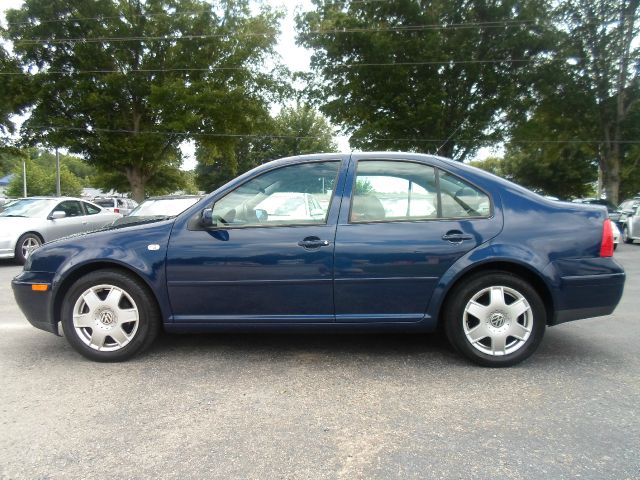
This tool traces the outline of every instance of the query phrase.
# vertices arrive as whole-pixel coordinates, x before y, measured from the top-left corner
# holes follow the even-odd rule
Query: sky
[[[295,16],[298,12],[312,9],[312,4],[310,0],[277,0],[271,2],[272,7],[281,8],[286,11],[286,15],[281,24],[281,33],[276,50],[285,65],[292,71],[309,71],[310,51],[295,44]],[[186,141],[181,147],[184,157],[182,170],[192,170],[196,164],[195,155],[195,143]],[[22,6],[23,0],[0,0],[0,20],[4,25],[4,10]],[[340,134],[336,127],[336,140],[339,151],[346,152],[350,151],[348,138]],[[477,159],[485,158],[497,152],[485,148],[478,152]],[[277,113],[277,107],[273,113]]]

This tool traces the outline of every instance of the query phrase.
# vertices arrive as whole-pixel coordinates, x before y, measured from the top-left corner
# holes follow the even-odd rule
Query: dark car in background
[[[58,334],[60,325],[68,341],[80,354],[97,361],[124,361],[148,347],[161,329],[169,332],[258,331],[276,330],[429,332],[441,328],[458,351],[480,365],[497,367],[513,365],[530,356],[540,344],[546,327],[573,320],[611,314],[621,297],[626,274],[613,257],[613,238],[605,207],[552,201],[484,171],[440,157],[405,153],[314,154],[266,163],[223,186],[178,215],[49,243],[33,253],[13,283],[15,298],[28,319],[35,327]],[[313,216],[304,209],[287,209],[287,215],[270,214],[268,198],[313,194]]]

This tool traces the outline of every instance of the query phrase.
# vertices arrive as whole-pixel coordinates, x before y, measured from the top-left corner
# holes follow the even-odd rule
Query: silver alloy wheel
[[[498,356],[511,354],[524,346],[530,336],[533,326],[533,312],[525,297],[517,291],[511,288],[503,286],[491,286],[476,293],[469,301],[465,307],[463,317],[463,326],[465,335],[470,344],[479,351],[487,355]]]
[[[626,243],[627,243],[629,238],[628,233],[628,229],[626,226],[623,228],[622,235],[622,241]]]
[[[25,260],[29,257],[32,252],[41,246],[40,242],[36,237],[29,236],[22,242],[21,249],[22,255]]]
[[[104,284],[91,287],[79,296],[73,307],[73,324],[76,332],[81,341],[91,348],[100,351],[116,351],[126,346],[134,338],[139,326],[139,311],[132,297],[125,291],[119,287]]]

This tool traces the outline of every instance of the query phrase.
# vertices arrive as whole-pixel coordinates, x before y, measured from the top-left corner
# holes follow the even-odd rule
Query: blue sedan
[[[605,207],[552,201],[512,183],[472,167],[436,156],[396,153],[318,154],[289,158],[262,165],[223,186],[175,217],[162,217],[51,242],[34,252],[13,282],[15,297],[26,317],[35,327],[64,336],[79,353],[95,361],[122,361],[148,348],[161,329],[170,332],[201,332],[243,330],[349,330],[427,332],[441,328],[457,351],[479,365],[497,367],[513,365],[529,357],[541,343],[546,327],[573,320],[611,314],[621,298],[626,274],[614,259],[611,227]],[[298,208],[302,197],[312,208]]]

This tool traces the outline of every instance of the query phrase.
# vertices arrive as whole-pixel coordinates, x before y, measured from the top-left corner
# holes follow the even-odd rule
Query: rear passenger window
[[[435,171],[433,167],[416,163],[384,161],[360,161],[358,165],[356,181],[351,210],[350,222],[358,222],[408,220],[431,218],[437,218],[437,193]]]
[[[490,215],[490,201],[488,196],[470,184],[451,174],[427,165],[417,163],[398,161],[359,161],[352,199],[350,218],[351,223],[389,221],[399,221],[446,218],[485,217]]]
[[[446,172],[440,171],[439,180],[440,187],[443,218],[479,217],[490,216],[490,202],[488,196],[463,180]]]
[[[101,211],[97,207],[91,204],[84,202],[83,203],[83,204],[88,215],[91,215],[99,213]]]

